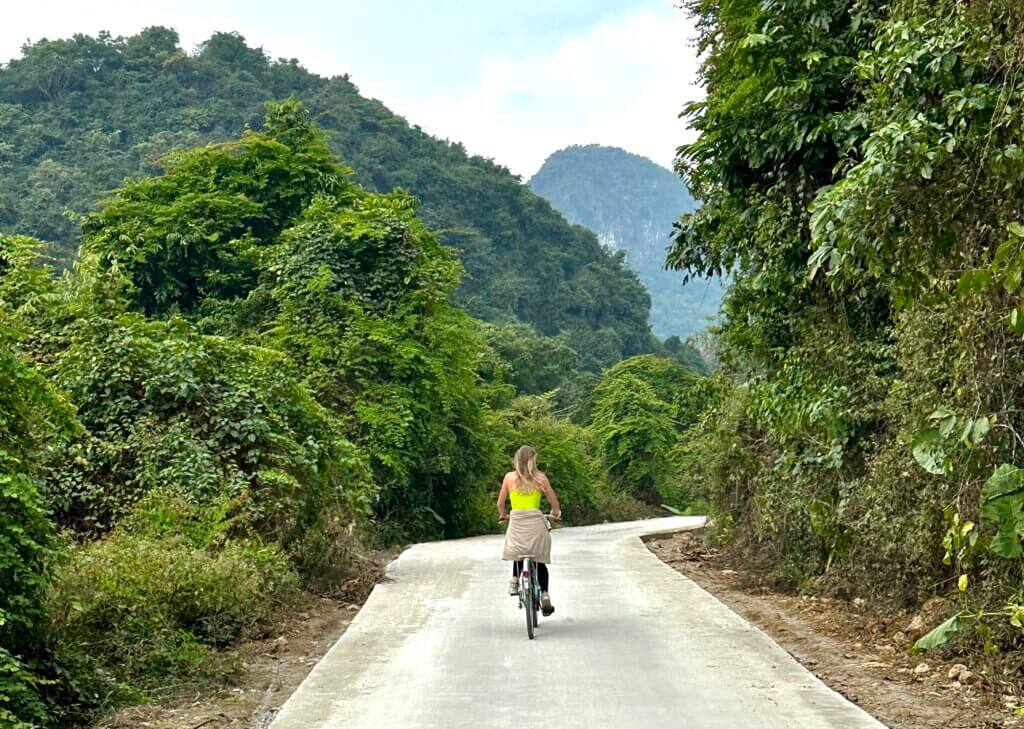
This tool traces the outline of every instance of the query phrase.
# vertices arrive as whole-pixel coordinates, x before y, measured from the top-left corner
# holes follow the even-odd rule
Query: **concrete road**
[[[699,517],[670,518],[555,531],[550,591],[557,611],[550,619],[541,618],[537,639],[528,641],[523,614],[506,591],[509,566],[500,560],[500,536],[417,545],[404,552],[388,569],[389,579],[376,588],[357,618],[281,710],[270,729],[482,729],[486,728],[545,729],[878,729],[882,725],[824,685],[772,641],[689,580],[662,563],[640,542],[639,535],[699,526]]]

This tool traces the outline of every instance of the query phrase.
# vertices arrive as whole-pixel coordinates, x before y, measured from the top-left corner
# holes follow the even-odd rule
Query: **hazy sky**
[[[143,0],[34,0],[24,3],[5,3],[0,33],[0,60],[16,57],[24,41],[109,30],[114,36],[131,34],[150,24],[175,27],[189,51],[214,31],[237,31],[272,57],[295,57],[310,70],[323,75],[349,74],[364,94],[381,99],[386,105],[434,135],[463,142],[471,152],[491,157],[528,178],[554,150],[577,142],[617,145],[670,166],[675,147],[692,137],[677,116],[684,103],[699,97],[692,24],[674,0],[485,0],[291,0]]]

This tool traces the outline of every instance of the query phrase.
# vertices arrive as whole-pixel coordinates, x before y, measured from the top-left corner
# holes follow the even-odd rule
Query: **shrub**
[[[68,550],[55,566],[45,606],[47,641],[61,668],[72,709],[83,713],[140,698],[174,678],[198,681],[219,679],[228,670],[215,650],[261,633],[276,610],[292,603],[297,597],[298,579],[287,558],[277,548],[255,540],[225,540],[227,525],[207,510],[202,514],[172,497],[150,499],[122,526],[104,540]]]
[[[19,728],[46,723],[47,710],[39,691],[42,681],[34,666],[41,658],[36,641],[35,621],[38,615],[38,596],[41,588],[44,563],[51,537],[51,526],[46,517],[36,490],[30,479],[14,471],[16,464],[0,450],[0,726]]]
[[[672,457],[683,431],[697,420],[710,394],[706,380],[674,359],[643,354],[623,361],[604,372],[591,398],[589,428],[594,434],[601,456],[601,462],[613,486],[651,505],[672,502],[674,506],[683,507],[677,466]]]
[[[593,522],[609,522],[632,521],[662,516],[664,512],[640,501],[610,486],[604,482],[599,482],[594,488],[592,493],[593,513]]]
[[[61,451],[65,435],[77,427],[70,407],[35,371],[20,360],[8,347],[11,334],[10,309],[0,309],[0,725],[16,727],[38,726],[46,722],[48,712],[40,692],[46,686],[47,657],[41,649],[37,628],[40,611],[39,600],[44,584],[45,563],[52,548],[53,531],[37,486],[49,458]],[[0,255],[0,271],[11,275],[11,269],[3,270],[3,259]]]
[[[590,427],[599,440],[603,464],[612,483],[617,487],[650,504],[659,504],[662,499],[658,489],[670,475],[668,454],[677,437],[669,405],[660,399],[649,384],[634,376],[629,375],[603,382],[596,390],[594,412]]]
[[[235,497],[252,527],[266,539],[288,545],[313,526],[324,509],[366,509],[372,488],[368,472],[357,450],[342,436],[339,420],[315,402],[286,358],[277,352],[199,333],[183,320],[151,321],[130,313],[115,319],[92,318],[77,325],[54,370],[57,381],[72,394],[89,434],[75,454],[46,483],[59,522],[87,535],[102,534],[152,489],[175,488],[197,503]]]

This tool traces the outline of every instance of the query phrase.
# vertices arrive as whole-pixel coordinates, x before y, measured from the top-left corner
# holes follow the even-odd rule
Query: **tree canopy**
[[[73,259],[80,239],[75,216],[94,212],[107,191],[119,188],[126,178],[144,178],[166,170],[174,173],[127,187],[109,216],[124,215],[134,194],[155,200],[185,174],[195,182],[215,169],[223,178],[210,177],[188,197],[176,199],[163,224],[170,225],[204,206],[222,206],[216,229],[185,229],[167,234],[182,236],[182,270],[170,270],[153,297],[180,286],[183,271],[207,254],[208,239],[249,231],[254,239],[238,239],[231,256],[216,287],[245,287],[245,260],[253,247],[332,178],[346,178],[343,170],[320,169],[281,199],[269,200],[246,188],[248,170],[266,165],[253,182],[258,185],[284,170],[273,168],[292,139],[251,137],[220,149],[220,157],[182,162],[169,152],[233,139],[239,129],[264,130],[263,105],[270,99],[299,98],[324,134],[323,142],[355,170],[353,179],[372,191],[387,193],[399,188],[421,200],[421,219],[447,245],[457,249],[465,271],[457,295],[471,314],[492,322],[522,321],[548,336],[561,335],[593,372],[623,357],[657,348],[647,326],[649,297],[638,279],[587,231],[572,226],[503,167],[465,152],[461,145],[432,138],[374,100],[363,97],[347,76],[324,78],[306,71],[295,59],[272,60],[235,33],[216,33],[192,54],[182,51],[175,31],[155,26],[131,37],[85,36],[27,44],[22,56],[0,67],[0,230],[30,235],[56,244],[56,256],[67,264]],[[310,152],[310,170],[326,162],[322,149]],[[131,251],[137,262],[153,251]]]

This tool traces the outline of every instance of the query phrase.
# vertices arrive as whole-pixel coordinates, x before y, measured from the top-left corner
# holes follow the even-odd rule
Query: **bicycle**
[[[541,589],[537,572],[537,563],[534,555],[523,555],[518,558],[522,563],[522,568],[519,575],[518,592],[519,609],[523,609],[525,613],[528,638],[534,639],[539,617],[538,613],[541,600]],[[548,530],[552,530],[551,519],[557,518],[547,514],[545,518]]]

